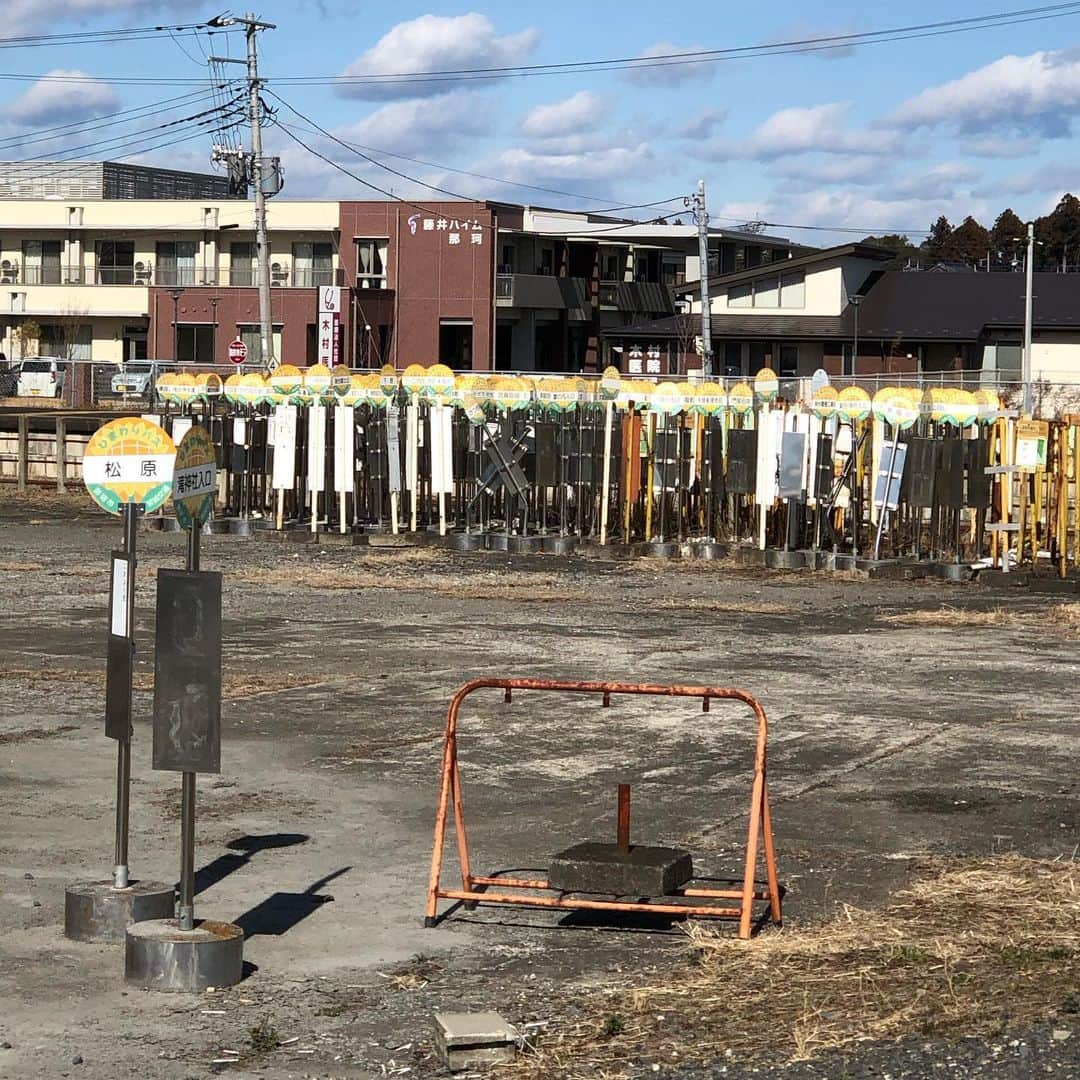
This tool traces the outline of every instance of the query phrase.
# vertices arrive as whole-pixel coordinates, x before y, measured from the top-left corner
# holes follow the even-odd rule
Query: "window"
[[[554,274],[554,250],[550,247],[544,247],[541,251],[541,256],[540,265],[538,269],[538,274],[550,276]]]
[[[238,242],[230,244],[230,261],[229,284],[235,286],[254,286],[258,284],[256,268],[256,244],[252,242]]]
[[[727,295],[729,308],[748,308],[753,306],[753,287],[751,284],[730,286]]]
[[[796,378],[798,371],[798,346],[794,344],[780,344],[779,349],[779,364],[778,377],[787,379]]]
[[[768,278],[757,281],[754,285],[754,307],[771,308],[779,308],[780,301],[779,278]]]
[[[99,284],[132,285],[135,277],[134,264],[135,260],[134,241],[121,241],[99,240],[97,260]]]
[[[805,274],[801,273],[785,274],[780,277],[780,307],[785,308],[800,309],[805,307]]]
[[[457,370],[469,370],[472,366],[473,325],[471,320],[463,320],[441,319],[440,323],[439,336],[439,362]]]
[[[67,323],[54,324],[44,323],[41,328],[42,332],[39,342],[39,350],[42,355],[68,360],[90,361],[92,351],[92,329],[90,325]]]
[[[686,273],[686,255],[670,252],[664,252],[662,259],[662,283],[667,286],[680,286],[685,283]]]
[[[750,346],[750,366],[749,375],[754,376],[765,367],[771,367],[772,355],[772,344],[760,342],[752,342]]]
[[[724,377],[740,377],[742,373],[742,344],[738,342],[724,342]]]
[[[501,261],[499,267],[499,273],[504,274],[512,274],[515,272],[516,260],[516,250],[513,244],[503,244],[501,250]]]
[[[214,324],[178,324],[176,328],[176,358],[179,363],[209,364],[214,363]]]
[[[388,257],[388,239],[365,239],[361,238],[355,240],[357,260],[357,287],[364,289],[387,289],[386,273]]]
[[[248,362],[262,362],[261,327],[257,324],[240,324],[237,328],[237,334],[247,347]],[[273,340],[272,345],[275,357],[279,360],[283,360],[281,348],[282,324],[273,324],[272,331]]]
[[[623,280],[623,257],[617,252],[608,251],[601,254],[600,280],[607,282],[617,282]]]
[[[313,243],[302,242],[293,244],[293,285],[297,287],[316,287],[333,285],[333,245],[327,242]]]
[[[31,240],[23,243],[24,279],[26,284],[59,284],[61,280],[61,258],[62,244],[60,240],[50,241]]]
[[[159,242],[156,247],[157,270],[154,279],[156,284],[164,286],[192,286],[196,284],[196,243],[192,241],[175,241],[173,242]]]

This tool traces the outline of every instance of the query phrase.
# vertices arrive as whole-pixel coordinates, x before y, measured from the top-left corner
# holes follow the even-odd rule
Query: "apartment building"
[[[697,229],[689,222],[642,224],[617,218],[484,201],[328,201],[278,199],[269,202],[271,308],[277,358],[302,366],[315,361],[319,287],[341,287],[341,355],[354,367],[444,362],[458,369],[597,370],[606,364],[604,332],[672,314],[672,290],[700,278]],[[36,162],[37,175],[0,165],[0,349],[11,359],[34,353],[105,364],[150,358],[193,364],[223,363],[230,340],[245,339],[252,359],[259,360],[258,269],[253,204],[229,191],[225,179],[149,170],[117,173],[103,162],[53,174]],[[712,273],[733,272],[788,260],[798,252],[788,240],[737,230],[715,230],[709,238]]]

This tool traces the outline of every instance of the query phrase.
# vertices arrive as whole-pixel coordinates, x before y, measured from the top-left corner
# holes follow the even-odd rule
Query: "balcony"
[[[299,267],[294,264],[291,275],[292,279],[291,283],[293,287],[302,288],[314,288],[332,286],[336,284],[335,273],[332,267]],[[287,269],[284,276],[288,277]]]
[[[537,309],[567,310],[571,319],[580,320],[589,318],[591,307],[588,297],[589,284],[586,279],[540,275],[513,274],[496,276],[496,301],[498,306]]]
[[[21,266],[16,262],[6,260],[0,263],[0,285],[75,285],[84,283],[85,275],[82,266],[39,265]]]

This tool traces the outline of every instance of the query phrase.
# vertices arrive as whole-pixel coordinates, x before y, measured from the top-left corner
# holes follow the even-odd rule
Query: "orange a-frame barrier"
[[[646,913],[682,917],[739,919],[739,938],[750,938],[756,901],[768,901],[768,914],[776,925],[781,924],[781,889],[778,884],[766,779],[767,719],[762,706],[752,695],[735,688],[491,678],[472,680],[461,687],[453,697],[448,711],[426,912],[424,926],[434,927],[438,920],[438,903],[441,898],[474,905],[482,903],[558,909]],[[614,694],[701,698],[704,713],[713,699],[741,700],[754,711],[758,728],[742,889],[679,888],[670,893],[671,897],[711,903],[635,902],[619,899],[601,900],[584,897],[579,894],[536,895],[545,892],[556,892],[547,880],[476,876],[472,874],[461,794],[457,743],[459,710],[465,697],[482,688],[502,689],[509,704],[514,690],[568,692],[600,694],[606,707]],[[453,807],[462,881],[460,890],[441,887],[441,873],[451,799]],[[759,843],[763,843],[767,880],[766,888],[759,889],[755,880]],[[739,900],[738,907],[717,905],[717,900]],[[514,892],[490,891],[494,889],[510,889]]]

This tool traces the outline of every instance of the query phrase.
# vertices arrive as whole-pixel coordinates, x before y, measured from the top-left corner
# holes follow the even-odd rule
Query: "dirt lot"
[[[0,487],[0,703],[0,1076],[197,1078],[217,1073],[279,1077],[433,1077],[431,1011],[494,1008],[544,1042],[571,1031],[591,1002],[647,984],[676,983],[698,962],[682,931],[645,925],[609,927],[534,911],[492,908],[454,914],[435,929],[421,928],[445,709],[452,690],[469,677],[502,675],[737,685],[761,697],[771,720],[770,779],[787,934],[854,907],[879,908],[938,861],[1015,853],[1034,859],[1075,859],[1078,837],[1077,621],[1065,598],[923,582],[897,583],[748,571],[721,566],[333,549],[208,537],[203,567],[225,572],[226,701],[222,775],[199,778],[197,914],[241,923],[250,975],[235,989],[191,997],[125,990],[121,949],[70,943],[62,935],[64,886],[108,874],[111,864],[115,749],[102,735],[104,633],[108,559],[120,528],[77,497],[19,499]],[[634,839],[690,846],[700,871],[717,878],[739,872],[752,760],[752,726],[739,706],[621,700],[603,713],[592,702],[488,693],[465,709],[460,744],[471,843],[479,871],[544,866],[552,853],[580,840],[613,838],[617,783],[634,784]],[[1042,1023],[1002,1016],[996,1035],[954,1044],[944,1037],[850,1048],[843,1057],[793,1066],[792,1076],[932,1076],[952,1062],[952,1075],[1080,1075],[1080,1021],[1073,1001],[1048,999]],[[156,568],[183,565],[182,536],[141,535],[131,864],[134,875],[172,881],[178,872],[179,777],[150,771],[152,624]],[[693,1067],[635,1048],[619,1066],[632,1075],[774,1075],[799,1049],[778,1037],[757,1066],[741,1051]]]

